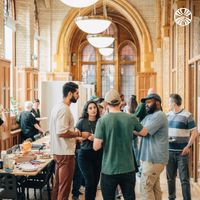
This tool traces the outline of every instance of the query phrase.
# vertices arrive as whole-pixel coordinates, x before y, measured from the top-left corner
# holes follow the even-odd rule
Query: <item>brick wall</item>
[[[46,8],[44,4],[44,1],[39,1],[38,7],[39,11],[40,32],[40,65],[40,70],[43,71],[53,71],[53,70],[56,66],[55,58],[57,41],[59,32],[61,28],[64,18],[67,14],[70,9],[70,8],[66,6],[58,0],[51,0],[51,6],[50,8]]]
[[[32,54],[34,50],[33,46],[34,38],[34,20],[35,22],[34,13],[34,0],[16,0],[16,18],[17,22],[16,31],[16,66],[19,67],[29,67],[33,66],[33,63],[31,58],[31,54]]]
[[[0,0],[0,58],[3,58],[4,56],[4,1],[2,0]]]

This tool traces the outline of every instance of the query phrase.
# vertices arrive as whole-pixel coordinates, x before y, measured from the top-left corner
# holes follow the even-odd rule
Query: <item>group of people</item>
[[[40,118],[40,113],[39,106],[40,102],[39,99],[35,99],[33,102],[29,101],[26,101],[24,104],[24,111],[21,112],[19,118],[19,124],[22,131],[21,138],[21,142],[25,141],[26,139],[30,139],[33,141],[35,140],[35,136],[40,133],[44,133],[44,131],[41,127],[40,125],[40,121],[37,119]]]
[[[114,200],[117,186],[120,186],[123,196],[125,200],[131,200],[135,199],[135,193],[134,189],[136,182],[135,174],[137,167],[141,161],[141,177],[140,186],[143,200],[158,200],[162,199],[162,194],[160,186],[160,175],[166,165],[167,178],[168,184],[169,200],[176,199],[175,182],[178,168],[182,187],[183,196],[184,200],[191,200],[188,164],[188,156],[192,145],[197,136],[197,129],[191,114],[182,108],[182,98],[177,94],[171,94],[169,100],[170,112],[166,114],[162,111],[161,100],[160,96],[153,91],[149,91],[148,95],[142,99],[140,104],[135,106],[131,106],[136,99],[133,95],[128,103],[127,113],[122,111],[122,105],[119,93],[115,90],[111,90],[106,93],[105,98],[106,112],[100,115],[99,107],[95,101],[91,100],[85,104],[82,115],[77,124],[75,126],[73,116],[70,110],[70,103],[76,103],[79,97],[79,86],[71,81],[63,85],[63,101],[61,102],[52,109],[49,129],[51,137],[51,150],[56,164],[55,177],[55,183],[53,189],[53,200],[67,200],[71,191],[71,187],[75,166],[75,159],[76,141],[80,142],[80,149],[76,158],[85,181],[85,200],[95,200],[97,187],[100,178],[103,199],[108,200]],[[139,135],[141,138],[139,152],[135,153],[133,142]],[[104,107],[102,103],[100,107]]]

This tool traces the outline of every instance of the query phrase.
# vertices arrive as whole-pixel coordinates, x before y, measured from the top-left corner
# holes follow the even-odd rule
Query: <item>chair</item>
[[[19,192],[17,188],[17,182],[16,178],[13,174],[5,173],[0,173],[0,199],[11,199],[22,200],[20,199],[24,200],[25,198],[23,192]]]
[[[47,186],[48,198],[48,200],[52,199],[51,198],[50,190],[50,186],[49,182],[54,172],[55,164],[53,160],[52,160],[41,173],[37,175],[32,177],[28,177],[26,181],[23,183],[23,187],[26,188],[27,188],[27,199],[29,199],[29,189],[34,189],[34,193],[35,199],[37,199],[36,194],[36,189],[39,189],[40,191],[40,199],[42,200],[42,188],[43,190],[44,186]]]

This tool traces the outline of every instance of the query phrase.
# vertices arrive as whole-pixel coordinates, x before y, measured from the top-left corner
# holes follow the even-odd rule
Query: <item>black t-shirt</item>
[[[40,118],[40,110],[38,108],[37,111],[34,109],[31,110],[31,111],[33,114],[35,118]]]
[[[32,109],[31,112],[35,118],[41,118],[40,117],[40,110],[38,108],[37,111],[34,109]],[[38,124],[40,125],[40,121],[39,121],[36,119]]]
[[[4,122],[0,117],[0,127]]]
[[[38,130],[33,126],[37,123],[37,121],[31,112],[27,111],[23,111],[20,115],[20,119],[19,119],[21,130],[22,128],[23,139],[32,138],[30,139],[34,140],[34,135],[38,134]]]
[[[90,121],[87,119],[83,118],[81,119],[80,119],[76,125],[76,128],[82,132],[85,131],[89,132],[93,134],[95,133],[95,130],[97,121]],[[92,149],[93,149],[93,141],[88,140],[84,140],[81,145],[81,149],[87,150]]]

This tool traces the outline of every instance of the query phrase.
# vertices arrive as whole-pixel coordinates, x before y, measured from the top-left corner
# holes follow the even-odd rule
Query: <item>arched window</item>
[[[135,94],[135,67],[136,55],[136,51],[131,44],[127,44],[121,48],[119,55],[120,60],[121,78],[121,93],[124,94],[126,101],[130,98],[131,95]]]
[[[105,97],[106,92],[114,88],[115,76],[115,49],[112,54],[108,56],[101,56],[101,71],[102,89],[102,97]],[[115,37],[116,37],[116,33],[114,24],[111,24],[108,29],[103,33],[111,35]],[[115,48],[115,44],[114,43],[110,46],[113,48]]]
[[[114,64],[104,64],[101,69],[102,71],[102,97],[105,97],[106,92],[109,91],[109,90],[114,88],[114,83],[115,79],[114,81],[115,68]]]
[[[96,76],[96,55],[94,47],[93,47],[89,44],[85,46],[82,51],[81,64],[82,62],[82,80],[84,83],[91,84],[95,84]]]

